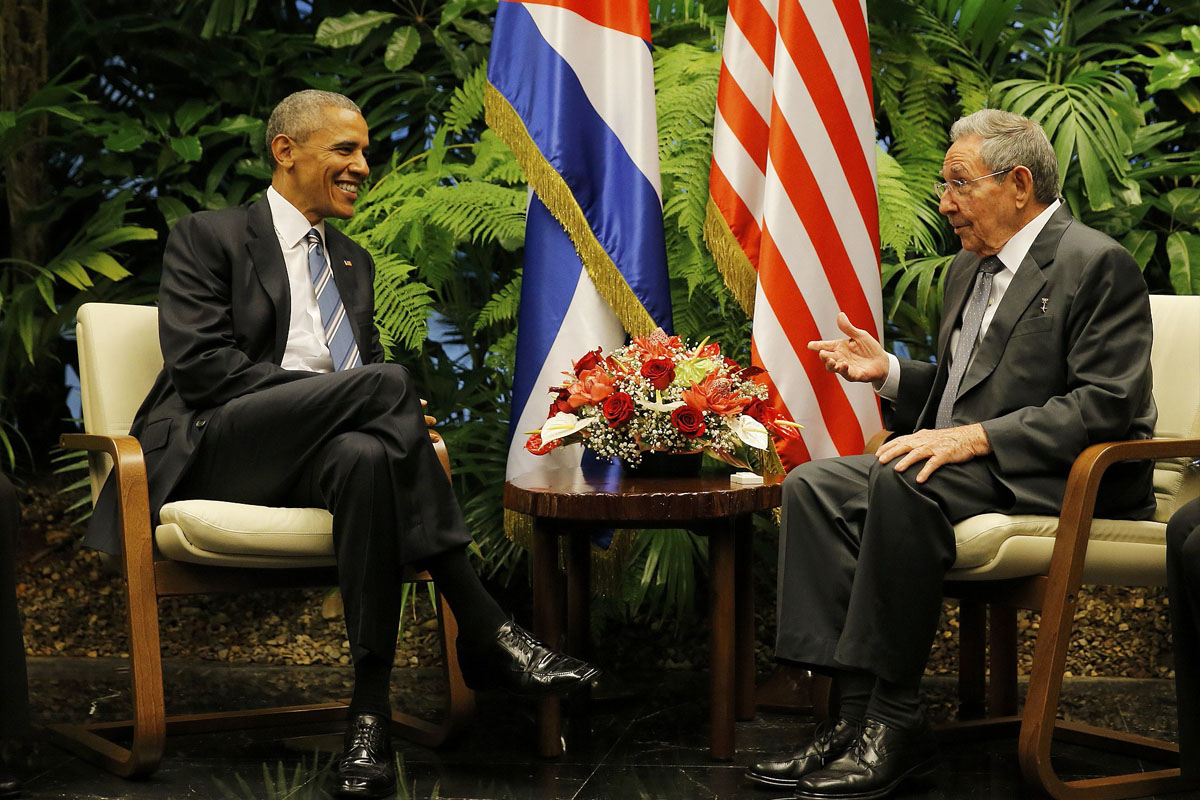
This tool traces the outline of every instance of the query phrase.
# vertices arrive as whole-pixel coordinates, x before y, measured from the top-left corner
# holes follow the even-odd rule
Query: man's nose
[[[362,152],[358,152],[355,157],[350,167],[357,173],[365,177],[369,174],[369,168],[365,156]]]
[[[954,199],[954,194],[952,190],[948,188],[940,195],[938,209],[942,215],[948,215],[957,209],[957,205]]]

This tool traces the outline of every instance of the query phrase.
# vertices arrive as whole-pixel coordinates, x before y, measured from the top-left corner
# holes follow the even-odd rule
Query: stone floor
[[[756,721],[737,724],[738,755],[732,763],[712,762],[707,753],[706,675],[673,671],[667,676],[639,675],[627,680],[625,697],[596,703],[588,731],[581,723],[566,731],[567,752],[557,761],[534,756],[533,706],[505,697],[481,697],[476,721],[455,743],[434,751],[396,740],[402,772],[401,799],[603,800],[767,799],[780,794],[753,788],[741,777],[744,764],[786,749],[812,725],[805,717],[761,713]],[[41,738],[34,741],[27,760],[27,798],[189,798],[299,800],[324,799],[328,765],[341,746],[338,735],[277,730],[187,736],[170,739],[161,768],[147,781],[123,781],[87,764]],[[169,664],[166,679],[170,713],[210,711],[240,704],[299,703],[347,695],[351,676],[347,670],[330,667],[270,667]],[[116,719],[128,714],[128,674],[123,660],[43,658],[30,663],[31,692],[38,721]],[[1175,726],[1172,684],[1162,681],[1081,679],[1067,682],[1063,706],[1071,717],[1149,735],[1173,738]],[[1020,782],[1013,744],[999,742],[982,745],[950,744],[944,747],[942,767],[932,778],[906,787],[897,798],[1026,798],[1032,795]],[[1085,777],[1150,766],[1065,745],[1057,754],[1057,766],[1063,777]],[[396,703],[427,712],[436,706],[439,682],[435,671],[405,669],[395,680]],[[930,707],[943,717],[951,706],[952,682],[932,678],[925,688]],[[1200,799],[1200,791],[1169,796]]]

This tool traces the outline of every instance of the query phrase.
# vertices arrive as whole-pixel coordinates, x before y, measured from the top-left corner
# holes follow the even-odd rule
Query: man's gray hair
[[[1039,124],[1021,115],[997,109],[982,109],[960,119],[950,128],[950,141],[955,142],[962,138],[977,135],[982,138],[980,153],[985,166],[989,172],[996,172],[1024,165],[1032,173],[1035,198],[1041,203],[1049,204],[1059,197],[1059,174],[1057,158],[1048,138]]]
[[[266,142],[268,158],[272,168],[277,167],[271,147],[271,142],[282,133],[297,142],[303,142],[324,123],[324,108],[332,107],[349,110],[362,114],[361,110],[352,100],[341,94],[319,90],[310,89],[293,93],[279,102],[270,115],[266,130]]]

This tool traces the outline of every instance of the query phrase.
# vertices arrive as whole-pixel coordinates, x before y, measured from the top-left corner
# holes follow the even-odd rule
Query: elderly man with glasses
[[[943,577],[956,558],[954,523],[979,513],[1057,514],[1071,465],[1078,454],[1094,441],[1151,438],[1156,416],[1150,377],[1151,322],[1147,288],[1135,260],[1117,242],[1074,219],[1060,198],[1057,158],[1041,126],[1015,114],[983,109],[954,123],[937,192],[940,210],[963,244],[945,275],[944,314],[937,336],[937,363],[897,359],[841,314],[837,322],[847,338],[809,343],[827,369],[850,381],[872,382],[884,401],[885,421],[894,434],[875,454],[813,461],[791,471],[784,484],[779,566],[777,658],[831,675],[840,698],[839,716],[792,753],[750,766],[747,777],[764,786],[794,788],[797,799],[818,800],[882,798],[906,779],[931,773],[937,752],[917,694],[940,613]],[[1154,506],[1149,462],[1123,464],[1105,476],[1098,515],[1122,518],[1146,518]]]

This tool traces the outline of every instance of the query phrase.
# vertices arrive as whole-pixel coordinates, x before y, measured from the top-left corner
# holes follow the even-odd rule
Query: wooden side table
[[[711,756],[727,761],[734,756],[734,720],[754,717],[754,609],[751,573],[751,514],[780,505],[782,476],[770,476],[763,485],[732,485],[727,475],[684,478],[587,478],[578,471],[547,470],[525,473],[504,484],[503,507],[533,517],[533,603],[536,634],[548,645],[578,655],[590,651],[590,546],[593,531],[615,528],[683,528],[708,537],[710,577]],[[552,757],[561,754],[561,702],[557,699],[539,700],[539,754]],[[559,536],[566,540],[566,642],[563,638],[564,581],[558,568]]]

